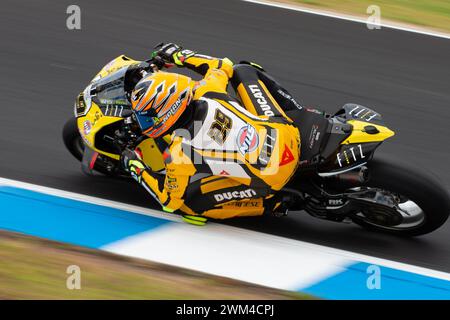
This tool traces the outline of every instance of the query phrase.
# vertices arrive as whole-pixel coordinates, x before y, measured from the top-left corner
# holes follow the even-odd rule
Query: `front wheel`
[[[64,124],[62,135],[64,143],[66,147],[69,151],[77,160],[82,161],[85,146],[81,136],[78,130],[77,121],[76,117],[72,117]],[[118,161],[110,158],[107,159],[103,156],[99,156],[96,161],[94,166],[94,170],[108,176],[121,176],[116,172],[109,169],[112,166],[117,166]]]
[[[449,216],[450,210],[450,204],[449,195],[446,189],[432,177],[423,173],[423,170],[407,165],[396,164],[391,161],[375,159],[368,164],[369,176],[363,187],[369,190],[368,196],[358,199],[366,208],[352,217],[353,221],[367,229],[405,236],[416,236],[429,233],[437,229],[445,223]]]

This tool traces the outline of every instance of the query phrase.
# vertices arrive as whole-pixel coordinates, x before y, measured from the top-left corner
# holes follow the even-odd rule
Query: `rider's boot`
[[[266,204],[265,205],[266,208],[264,212],[264,215],[270,215],[276,217],[283,217],[288,215],[289,208],[291,207],[294,202],[294,200],[290,195],[286,195],[278,196],[280,195],[276,195],[273,197],[265,200]]]

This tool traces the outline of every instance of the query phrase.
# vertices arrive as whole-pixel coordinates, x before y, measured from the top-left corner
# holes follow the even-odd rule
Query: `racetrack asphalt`
[[[389,154],[415,164],[438,177],[450,189],[450,149],[450,40],[390,29],[370,30],[363,24],[232,0],[100,1],[77,0],[81,10],[81,30],[67,30],[66,25],[66,8],[73,2],[66,0],[56,1],[2,0],[0,14],[0,86],[1,90],[0,159],[0,176],[143,206],[155,207],[154,201],[138,186],[127,181],[118,181],[105,177],[88,177],[83,175],[77,162],[64,147],[60,132],[66,120],[73,115],[73,101],[99,69],[114,57],[124,53],[136,59],[147,59],[153,46],[160,42],[177,42],[185,47],[210,55],[228,57],[234,61],[251,60],[261,64],[289,90],[303,104],[332,112],[348,101],[372,107],[383,115],[387,123],[397,134],[379,149],[379,153]],[[418,238],[408,239],[368,232],[355,225],[340,224],[318,220],[303,213],[293,214],[283,219],[259,218],[236,219],[225,223],[235,226],[450,272],[450,222],[434,233]]]

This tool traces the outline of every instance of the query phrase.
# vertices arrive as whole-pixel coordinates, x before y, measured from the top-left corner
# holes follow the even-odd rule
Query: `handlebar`
[[[158,55],[158,51],[157,50],[152,52],[151,58],[145,61],[146,62],[150,65],[152,69],[151,71],[155,72],[163,69],[164,68],[170,68],[174,66],[175,65],[171,63],[167,63],[162,57]],[[155,50],[163,45],[163,43],[161,43],[155,46]]]

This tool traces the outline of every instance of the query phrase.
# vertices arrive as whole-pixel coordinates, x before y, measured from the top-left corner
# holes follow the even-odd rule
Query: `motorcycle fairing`
[[[392,130],[384,126],[357,120],[350,120],[346,123],[352,125],[352,132],[350,136],[345,140],[341,143],[344,144],[366,143],[371,142],[380,142],[385,140],[391,137],[395,134]]]
[[[115,154],[101,150],[96,147],[96,136],[99,131],[103,128],[112,125],[112,124],[123,120],[121,117],[104,116],[100,108],[94,103],[92,103],[91,107],[85,116],[78,117],[77,120],[78,128],[81,136],[86,145],[91,149],[96,151],[115,160],[119,160],[120,156],[117,154]]]
[[[334,117],[330,119],[329,136],[322,150],[321,155],[325,158],[320,167],[319,175],[332,175],[354,169],[363,165],[370,161],[373,156],[375,149],[385,140],[393,136],[395,133],[384,125],[381,115],[370,108],[355,104],[346,104],[336,113]],[[346,136],[342,135],[346,132]]]
[[[96,75],[92,80],[91,83],[96,81],[109,75],[126,66],[130,66],[131,65],[140,63],[141,62],[132,59],[124,55],[121,55],[116,58],[112,60],[103,67]]]

